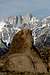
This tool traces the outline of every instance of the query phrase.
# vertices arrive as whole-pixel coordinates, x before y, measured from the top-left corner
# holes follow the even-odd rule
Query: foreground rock
[[[35,49],[32,48],[32,37],[31,33],[33,33],[29,30],[25,29],[26,30],[22,30],[18,32],[18,33],[14,35],[11,45],[9,49],[9,54],[7,54],[7,61],[5,58],[6,62],[5,60],[6,71],[7,70],[11,72],[14,72],[12,71],[17,72],[28,72],[39,73],[37,72],[42,73],[47,73],[47,69],[46,64],[42,62],[42,60],[39,56]]]

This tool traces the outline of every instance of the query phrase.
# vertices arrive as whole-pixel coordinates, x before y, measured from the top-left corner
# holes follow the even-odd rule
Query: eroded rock
[[[47,69],[46,65],[42,62],[42,60],[39,56],[35,49],[32,48],[32,37],[31,32],[32,34],[31,30],[25,29],[26,30],[22,30],[15,34],[11,43],[11,45],[9,49],[9,54],[6,56],[8,57],[6,63],[5,62],[6,69],[12,72],[14,71],[17,72],[28,72],[39,73],[37,72],[43,73],[47,73]],[[33,49],[33,50],[32,51],[32,49]]]

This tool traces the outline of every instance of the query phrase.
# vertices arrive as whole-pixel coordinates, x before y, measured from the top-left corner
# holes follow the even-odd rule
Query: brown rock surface
[[[32,72],[36,73],[34,72],[38,73],[36,72],[44,73],[42,72],[47,73],[47,67],[46,66],[42,61],[38,54],[35,50],[36,49],[32,49],[32,39],[31,30],[24,29],[26,30],[22,30],[18,32],[18,33],[14,35],[11,45],[9,49],[9,54],[7,56],[8,58],[6,62],[8,63],[5,63],[6,67],[6,69],[12,72],[13,71],[18,72],[22,72],[27,71],[25,72],[29,71],[27,72]]]
[[[22,30],[20,31],[16,34],[15,35],[13,38],[10,49],[11,53],[16,53],[14,52],[19,53],[23,53],[27,51],[28,51],[27,48],[30,49],[32,46],[32,40],[31,31],[29,30]]]
[[[50,72],[50,48],[48,48],[48,66]]]
[[[34,67],[33,69],[33,65],[29,58],[30,57],[25,56],[27,55],[21,54],[16,54],[9,56],[8,66],[7,67],[9,71],[22,72],[26,72],[24,71],[31,72],[35,72]]]

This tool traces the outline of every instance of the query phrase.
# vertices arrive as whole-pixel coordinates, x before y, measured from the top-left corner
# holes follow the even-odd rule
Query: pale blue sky
[[[17,15],[25,15],[29,13],[31,13],[35,16],[46,16],[50,15],[50,0],[0,0],[0,16],[4,16]]]

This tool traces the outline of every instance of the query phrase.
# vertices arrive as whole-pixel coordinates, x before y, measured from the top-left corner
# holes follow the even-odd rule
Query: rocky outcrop
[[[32,36],[31,32],[32,34],[31,30],[27,29],[23,30],[22,30],[15,34],[11,43],[11,45],[9,49],[9,53],[6,55],[5,59],[6,61],[4,63],[6,70],[12,72],[27,72],[40,73],[47,73],[47,67],[45,63],[44,64],[41,58],[40,58],[38,54],[34,48],[32,48]],[[7,58],[7,59],[6,60],[6,58]]]
[[[10,53],[25,53],[26,51],[30,52],[29,51],[32,46],[32,37],[31,32],[32,34],[31,30],[29,30],[25,29],[27,30],[22,30],[15,34],[15,37],[14,35],[13,39],[11,43],[11,46],[9,50],[12,52]]]

